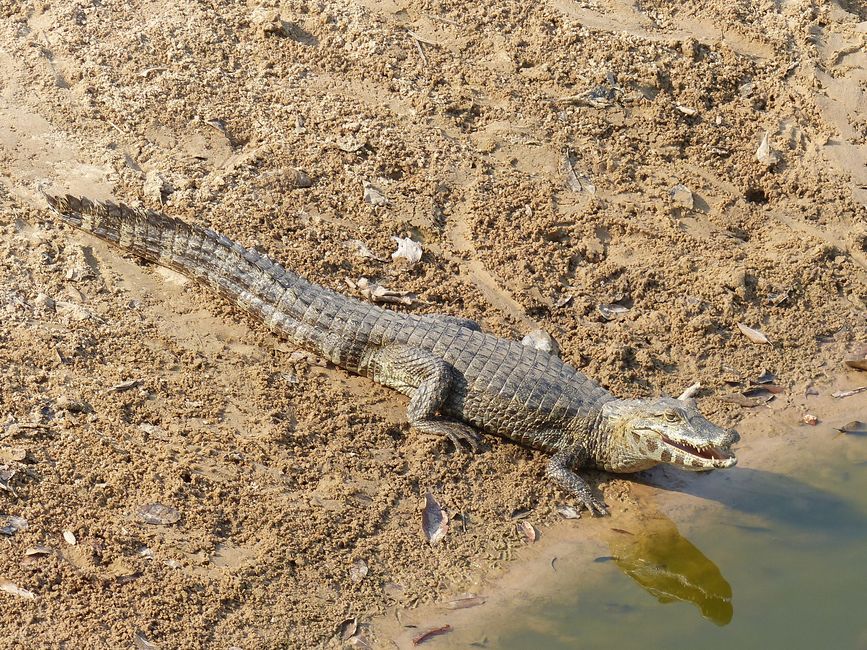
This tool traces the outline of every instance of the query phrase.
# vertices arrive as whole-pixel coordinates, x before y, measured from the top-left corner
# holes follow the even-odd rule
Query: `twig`
[[[416,36],[412,32],[408,32],[408,33],[414,41],[418,51],[425,65],[430,64],[426,56],[422,47],[422,41]]]
[[[678,399],[682,401],[690,399],[698,392],[701,387],[700,382],[696,382],[685,389]]]

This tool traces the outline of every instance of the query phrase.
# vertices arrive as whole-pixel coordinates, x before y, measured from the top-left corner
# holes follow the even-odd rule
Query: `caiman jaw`
[[[685,441],[674,440],[663,434],[661,438],[664,446],[669,447],[668,451],[671,457],[671,462],[689,469],[704,469],[727,468],[733,467],[737,462],[737,458],[729,449],[725,449],[708,444],[700,447]],[[661,458],[665,460],[665,448]]]

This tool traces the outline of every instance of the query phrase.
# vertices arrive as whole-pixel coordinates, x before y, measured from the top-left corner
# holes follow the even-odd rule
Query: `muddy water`
[[[690,476],[671,469],[644,473],[632,490],[636,505],[609,518],[550,527],[539,544],[528,550],[526,561],[492,584],[480,585],[477,592],[489,598],[483,606],[457,612],[417,611],[405,633],[448,622],[453,631],[429,642],[431,648],[485,647],[503,649],[546,648],[807,648],[867,648],[867,619],[863,616],[867,579],[867,437],[841,434],[834,429],[853,419],[867,420],[867,400],[862,395],[841,400],[830,397],[828,388],[825,397],[790,399],[747,419],[741,427],[745,442],[740,451],[741,463],[733,471]],[[817,427],[804,426],[799,420],[807,410],[821,417]],[[403,648],[397,629],[390,635]]]

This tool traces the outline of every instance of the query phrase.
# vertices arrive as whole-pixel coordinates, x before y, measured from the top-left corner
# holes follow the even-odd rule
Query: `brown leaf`
[[[423,530],[428,541],[432,545],[438,542],[444,538],[448,530],[448,515],[440,506],[430,491],[425,494],[425,506],[422,517]]]
[[[774,398],[773,392],[768,390],[765,386],[762,387],[752,388],[739,393],[734,393],[718,397],[720,400],[736,404],[740,406],[749,408],[759,406],[768,402]]]
[[[168,525],[176,523],[180,518],[180,513],[175,508],[158,503],[152,503],[139,506],[136,513],[141,521],[153,525]]]
[[[440,627],[430,629],[412,638],[412,642],[415,647],[425,642],[431,638],[450,632],[453,628],[447,624]]]
[[[756,344],[769,344],[768,338],[760,331],[749,327],[742,323],[738,322],[737,325],[740,331],[752,342]]]
[[[447,601],[442,604],[444,608],[454,610],[475,607],[484,604],[487,600],[483,597],[475,596],[471,596],[448,601]]]
[[[529,522],[521,520],[516,526],[519,533],[529,542],[534,543],[538,538],[538,533],[536,529]]]

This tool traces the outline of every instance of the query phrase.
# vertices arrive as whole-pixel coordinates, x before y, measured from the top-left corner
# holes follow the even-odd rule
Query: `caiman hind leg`
[[[408,423],[420,432],[447,437],[458,450],[466,446],[474,452],[479,451],[481,444],[481,434],[466,424],[440,415],[439,411],[453,386],[453,370],[451,366],[428,350],[399,344],[393,344],[373,351],[366,361],[369,376],[377,382],[411,396],[407,411]]]
[[[573,451],[565,450],[558,452],[550,458],[546,470],[547,476],[556,483],[565,489],[577,499],[579,507],[583,506],[594,516],[597,512],[603,516],[608,514],[607,507],[602,501],[596,499],[592,494],[588,483],[572,470],[575,462],[581,457]]]

